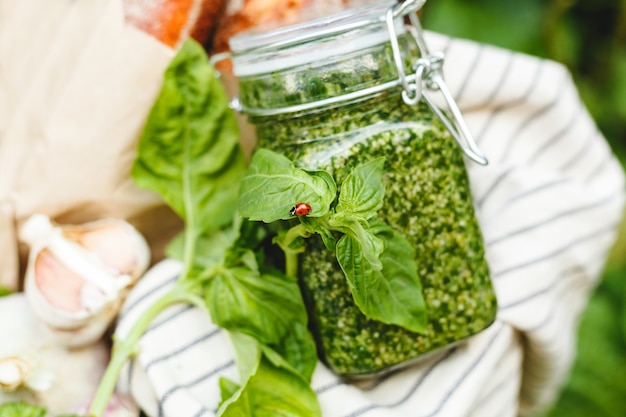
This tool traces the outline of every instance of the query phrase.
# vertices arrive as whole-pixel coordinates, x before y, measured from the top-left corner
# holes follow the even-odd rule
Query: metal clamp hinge
[[[474,140],[466,124],[459,108],[444,80],[443,75],[444,54],[440,52],[430,52],[423,36],[423,30],[419,21],[416,8],[409,6],[416,1],[409,0],[395,5],[389,8],[386,13],[385,20],[390,37],[393,54],[399,77],[399,81],[403,88],[402,99],[406,105],[416,105],[422,98],[429,106],[450,132],[461,148],[465,155],[474,161],[482,165],[487,165],[488,161]],[[414,63],[414,76],[407,76],[405,70],[394,22],[396,16],[407,14],[411,24],[407,29],[417,44],[422,57]],[[442,94],[448,108],[447,110],[441,109],[434,101],[432,95],[438,91]],[[447,112],[451,113],[450,117]]]

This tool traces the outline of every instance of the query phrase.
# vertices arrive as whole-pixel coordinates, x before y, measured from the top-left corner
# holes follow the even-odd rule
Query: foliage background
[[[513,1],[491,0],[429,0],[424,7],[422,21],[426,28],[451,35],[475,40],[559,61],[570,69],[583,100],[623,165],[626,166],[626,0],[535,0]],[[626,417],[626,225],[623,225],[619,237],[608,261],[600,284],[595,291],[580,323],[577,356],[570,376],[556,404],[544,417]]]

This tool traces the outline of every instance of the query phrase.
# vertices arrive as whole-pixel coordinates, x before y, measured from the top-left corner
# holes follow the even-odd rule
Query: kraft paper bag
[[[163,246],[180,228],[181,223],[156,194],[136,187],[130,176],[138,140],[148,113],[161,87],[163,73],[175,51],[125,22],[122,1],[16,0],[0,0],[0,285],[13,289],[19,288],[18,254],[23,265],[25,248],[19,251],[15,232],[30,215],[41,212],[62,223],[80,223],[106,217],[122,218],[134,224],[147,237],[156,260],[161,256]]]

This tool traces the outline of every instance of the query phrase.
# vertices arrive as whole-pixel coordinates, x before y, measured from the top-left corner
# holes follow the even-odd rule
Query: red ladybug
[[[289,211],[290,215],[295,216],[304,216],[308,215],[311,211],[311,207],[308,203],[300,202],[302,203],[298,203]]]

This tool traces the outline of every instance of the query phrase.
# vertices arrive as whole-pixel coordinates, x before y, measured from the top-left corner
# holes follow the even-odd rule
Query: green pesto
[[[390,45],[373,47],[342,56],[341,61],[329,62],[320,62],[312,64],[304,71],[302,66],[289,68],[281,71],[249,77],[243,77],[239,80],[240,88],[240,100],[249,107],[263,109],[284,107],[308,102],[312,102],[339,95],[350,93],[390,81],[397,80],[398,76]],[[405,37],[400,37],[399,42],[402,49],[407,52],[407,59],[417,55],[417,47]]]
[[[421,358],[426,354],[464,339],[481,331],[494,321],[497,305],[485,258],[482,235],[474,213],[466,169],[461,151],[446,129],[424,104],[413,107],[405,105],[397,92],[381,94],[366,101],[304,115],[251,119],[257,128],[259,145],[282,153],[303,167],[329,170],[339,184],[351,169],[373,157],[386,156],[383,180],[386,187],[385,202],[378,215],[408,239],[415,249],[414,260],[417,264],[429,317],[428,333],[414,333],[400,327],[367,319],[354,304],[345,278],[332,253],[325,248],[318,236],[309,239],[306,252],[300,257],[300,278],[320,356],[336,374],[347,376],[365,376],[385,371]],[[311,79],[310,84],[322,83],[321,79],[339,79],[341,74],[330,77],[326,67],[297,72],[299,77]],[[388,50],[369,50],[366,55],[386,68],[389,56]],[[282,73],[274,73],[275,88],[267,100],[271,102],[282,93],[276,90]],[[246,95],[246,89],[256,90],[251,79],[241,85],[243,96],[263,96],[259,93]],[[382,68],[374,68],[371,73],[380,73]],[[344,76],[344,82],[350,85],[351,79]],[[300,96],[303,101],[308,96],[303,92]]]

